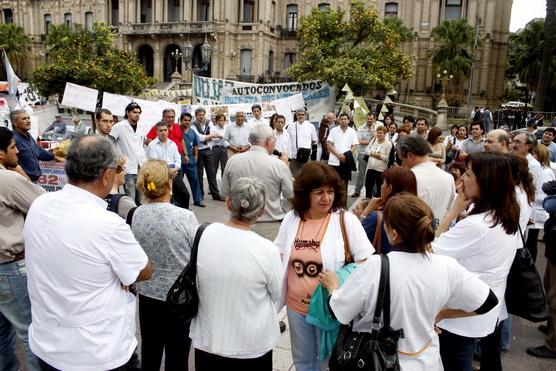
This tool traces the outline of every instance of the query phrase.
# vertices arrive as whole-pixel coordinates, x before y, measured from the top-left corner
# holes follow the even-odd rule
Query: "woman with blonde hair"
[[[390,315],[390,326],[395,330],[403,329],[404,336],[397,345],[401,370],[443,371],[439,348],[439,339],[433,324],[446,317],[470,316],[487,312],[497,304],[497,298],[487,285],[467,271],[452,258],[435,254],[431,250],[431,243],[435,237],[433,225],[434,216],[429,206],[417,196],[406,193],[401,193],[389,199],[384,208],[385,231],[392,248],[387,255],[390,268]],[[353,330],[360,332],[371,332],[380,279],[382,256],[373,255],[353,272],[343,285],[339,288],[337,277],[329,271],[319,274],[319,280],[331,293],[330,306],[336,317],[342,324],[348,324],[353,321]]]
[[[139,300],[139,319],[142,342],[141,347],[142,370],[160,370],[163,350],[165,354],[165,370],[187,370],[190,345],[189,328],[170,311],[165,299],[168,291],[188,262],[198,222],[194,214],[190,211],[171,204],[173,180],[165,161],[157,160],[149,160],[140,169],[137,181],[137,189],[142,193],[144,203],[137,208],[131,219],[132,231],[152,263],[153,275],[151,280],[136,284]]]

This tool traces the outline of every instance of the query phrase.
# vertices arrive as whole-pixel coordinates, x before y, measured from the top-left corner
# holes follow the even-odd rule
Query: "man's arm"
[[[327,141],[327,147],[328,151],[336,156],[340,161],[344,161],[345,160],[345,156],[344,155],[339,153],[336,149],[333,142],[329,141]]]
[[[152,277],[153,270],[152,267],[150,260],[147,260],[147,263],[145,267],[140,271],[138,276],[137,277],[135,282],[143,281],[148,280]]]

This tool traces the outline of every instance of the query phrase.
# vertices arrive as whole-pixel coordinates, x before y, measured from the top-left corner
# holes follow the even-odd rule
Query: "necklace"
[[[307,240],[299,238],[297,237],[303,235],[304,227],[307,220],[303,220],[301,223],[300,230],[294,241],[294,248],[297,250],[310,249],[316,252],[320,246],[321,241],[317,239],[321,232],[324,226],[328,221],[330,217],[330,214],[326,214],[328,215],[323,219],[319,228],[314,238]]]

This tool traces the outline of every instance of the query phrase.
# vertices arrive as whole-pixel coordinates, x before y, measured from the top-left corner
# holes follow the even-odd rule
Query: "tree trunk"
[[[543,111],[546,96],[546,92],[550,82],[548,78],[550,75],[550,67],[556,46],[556,0],[547,0],[547,12],[545,21],[544,34],[543,56],[542,58],[538,84],[535,101],[534,109],[538,111]]]

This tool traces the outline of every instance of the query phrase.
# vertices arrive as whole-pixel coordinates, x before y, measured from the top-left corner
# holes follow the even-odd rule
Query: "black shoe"
[[[542,324],[537,327],[537,328],[540,332],[546,335],[548,335],[548,326],[546,324]]]
[[[360,195],[361,194],[356,192],[352,194],[351,197],[356,198],[358,198]]]
[[[283,333],[286,331],[286,325],[284,321],[279,321],[280,332]]]
[[[202,202],[198,203],[194,203],[194,206],[201,207],[201,208],[205,208],[207,206],[203,203]]]
[[[226,201],[226,199],[224,197],[220,196],[216,197],[214,197],[213,200],[218,201]]]
[[[537,357],[542,358],[549,358],[556,359],[556,353],[550,350],[543,345],[538,347],[533,347],[527,348],[527,354]]]

